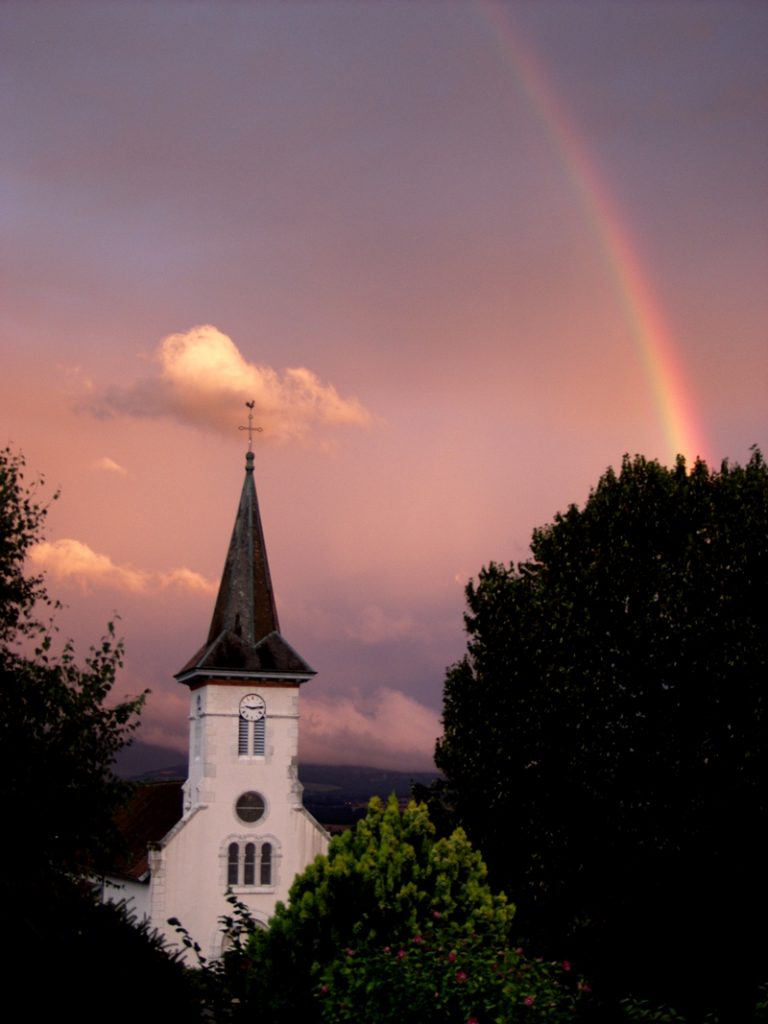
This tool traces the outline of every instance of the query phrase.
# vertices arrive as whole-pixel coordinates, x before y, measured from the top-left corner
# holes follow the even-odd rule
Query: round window
[[[236,812],[241,821],[248,823],[252,823],[257,821],[264,815],[265,809],[265,803],[263,798],[258,792],[250,791],[241,795],[238,799],[236,805]]]

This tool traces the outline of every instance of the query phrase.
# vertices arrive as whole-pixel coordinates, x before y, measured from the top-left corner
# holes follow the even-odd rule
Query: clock
[[[263,718],[266,712],[266,705],[264,699],[257,694],[251,693],[242,698],[239,706],[240,716],[247,721],[257,721]]]

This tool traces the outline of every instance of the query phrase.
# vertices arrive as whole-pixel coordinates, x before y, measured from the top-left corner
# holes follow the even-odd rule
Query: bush
[[[548,964],[528,958],[521,949],[512,949],[511,931],[514,909],[502,894],[493,894],[486,881],[486,867],[461,830],[438,840],[425,806],[411,803],[402,814],[393,795],[385,805],[376,797],[370,803],[367,816],[353,830],[333,839],[327,857],[319,857],[292,885],[289,905],[279,904],[267,930],[253,930],[245,950],[245,970],[238,972],[231,957],[227,977],[244,977],[242,997],[243,1017],[267,1009],[271,1024],[296,1021],[357,1024],[360,1020],[393,1020],[423,1024],[453,1021],[570,1021],[582,983],[575,978],[569,964]]]

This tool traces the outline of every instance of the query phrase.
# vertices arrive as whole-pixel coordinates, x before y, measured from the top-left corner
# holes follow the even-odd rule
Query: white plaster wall
[[[293,878],[327,848],[328,836],[303,807],[296,772],[298,737],[298,685],[272,685],[251,681],[241,684],[210,683],[191,693],[190,764],[184,818],[150,857],[152,876],[151,916],[153,924],[172,942],[178,937],[166,924],[168,917],[178,917],[208,957],[220,952],[219,917],[232,911],[224,896],[227,886],[227,847],[231,841],[270,841],[273,846],[272,885],[232,887],[235,894],[260,921],[267,922],[278,900],[286,901]],[[265,756],[238,756],[239,702],[248,693],[259,693],[266,702]],[[262,794],[267,808],[259,822],[243,823],[234,811],[238,796],[252,789]],[[202,713],[202,727],[195,726],[199,694]],[[194,744],[195,729],[200,728],[200,743]]]
[[[129,911],[135,915],[137,922],[150,917],[150,886],[148,882],[138,882],[107,876],[102,879],[101,886],[101,902],[107,902],[118,903],[124,900],[128,905]]]

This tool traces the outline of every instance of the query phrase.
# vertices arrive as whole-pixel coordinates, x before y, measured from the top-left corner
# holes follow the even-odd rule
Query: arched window
[[[274,847],[272,842],[246,841],[231,841],[227,847],[227,885],[232,887],[241,886],[248,887],[269,886],[273,884]]]
[[[255,885],[255,873],[256,845],[253,843],[246,843],[244,853],[244,870],[243,885]]]
[[[264,842],[261,847],[260,868],[260,885],[271,885],[272,881],[272,845],[268,842]]]
[[[229,844],[228,849],[227,874],[227,885],[237,885],[239,880],[239,865],[240,851],[238,843],[234,842]]]

